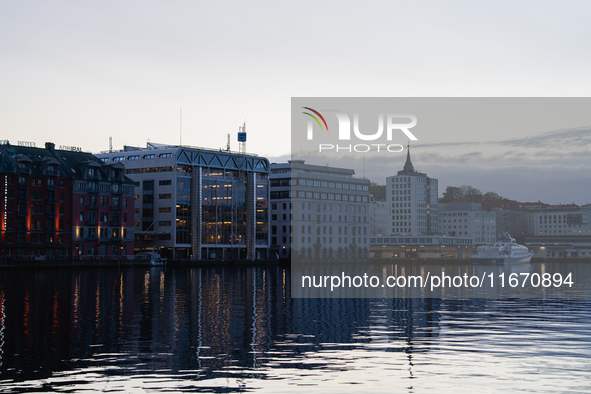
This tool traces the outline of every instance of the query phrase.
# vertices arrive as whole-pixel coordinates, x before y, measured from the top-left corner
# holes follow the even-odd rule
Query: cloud
[[[557,130],[542,133],[523,138],[511,138],[500,140],[476,141],[468,141],[420,144],[420,148],[435,148],[439,149],[444,148],[450,148],[459,149],[466,148],[500,146],[504,147],[508,146],[517,147],[528,149],[537,148],[550,148],[554,149],[559,148],[574,148],[581,149],[591,146],[591,126]]]

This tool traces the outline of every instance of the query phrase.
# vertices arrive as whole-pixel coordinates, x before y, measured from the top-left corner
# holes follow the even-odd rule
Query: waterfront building
[[[521,202],[505,199],[497,200],[485,200],[479,201],[482,205],[483,209],[498,212],[497,217],[497,238],[501,233],[506,232],[515,237],[521,237],[525,235],[534,235],[532,212],[543,207],[549,207],[550,205],[540,202]]]
[[[522,238],[527,235],[534,235],[533,213],[537,210],[551,205],[540,202],[522,202],[506,199],[486,200],[482,199],[472,200],[463,199],[450,202],[453,203],[477,203],[481,204],[481,209],[495,213],[496,217],[496,239],[499,239],[500,235],[504,233],[508,233],[515,237]]]
[[[268,159],[254,155],[195,147],[148,143],[145,148],[126,146],[120,151],[97,154],[105,163],[122,163],[125,168],[125,174],[136,182],[135,197],[136,201],[135,214],[135,251],[155,250],[165,257],[201,259],[258,259],[267,257],[269,245],[269,183],[269,164]]]
[[[571,237],[582,236],[587,236],[591,235],[591,225],[590,221],[591,209],[591,205],[589,204],[581,207],[574,204],[569,205],[557,205],[535,210],[533,214],[534,232],[534,236],[552,236],[556,237],[567,236]]]
[[[439,203],[439,230],[442,235],[446,235],[452,237],[461,236],[475,239],[476,244],[491,244],[497,241],[496,224],[496,212],[483,210],[482,204],[466,202],[467,203]]]
[[[0,190],[1,209],[0,255],[21,257],[34,256],[64,257],[69,256],[121,256],[133,254],[133,237],[134,183],[123,175],[123,166],[119,164],[106,164],[90,153],[65,149],[55,149],[54,143],[46,143],[44,148],[25,146],[14,146],[7,143],[0,146]]]
[[[386,187],[387,201],[390,205],[391,219],[390,234],[420,234],[433,235],[438,233],[438,180],[415,170],[410,157],[410,149],[408,148],[406,161],[402,171],[398,171],[397,175],[388,177]]]
[[[373,196],[371,196],[370,201],[370,236],[383,235],[390,235],[390,217],[389,213],[388,204],[386,201],[380,201],[374,200]]]
[[[385,258],[389,259],[406,258],[470,258],[475,253],[476,245],[475,239],[471,237],[463,236],[433,235],[434,236],[416,235],[409,235],[397,236],[392,235],[388,236],[383,236],[371,237],[370,242],[370,256],[373,258]]]
[[[351,169],[306,164],[304,160],[293,160],[287,163],[272,163],[271,171],[271,250],[279,256],[289,256],[308,260],[347,259],[362,259],[369,257],[369,242],[370,230],[369,211],[369,179],[354,177],[355,172]]]
[[[543,236],[528,236],[525,240],[525,244],[533,254],[533,258],[547,258],[551,259],[556,258],[591,258],[591,236],[587,235],[579,235]]]

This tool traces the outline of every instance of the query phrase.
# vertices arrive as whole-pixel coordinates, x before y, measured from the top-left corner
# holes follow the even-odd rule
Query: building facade
[[[497,241],[496,220],[497,215],[496,212],[483,210],[482,204],[478,203],[439,203],[439,228],[440,234],[452,237],[466,237],[474,239],[476,244],[491,244]]]
[[[381,235],[390,235],[390,230],[391,224],[389,211],[388,207],[388,203],[385,201],[378,201],[374,200],[372,195],[370,199],[370,233],[372,236]]]
[[[369,257],[370,216],[369,191],[370,180],[354,177],[354,170],[334,167],[305,164],[304,160],[293,160],[287,163],[271,164],[271,250],[279,256],[289,256],[300,259],[311,260],[331,260],[365,259]]]
[[[474,238],[461,236],[449,236],[445,235],[423,236],[412,235],[410,236],[379,236],[370,238],[370,254],[372,258],[394,259],[403,258],[468,258],[472,257],[476,250],[476,246]]]
[[[97,156],[107,163],[123,163],[126,175],[136,182],[135,197],[135,251],[154,250],[166,257],[200,259],[258,259],[267,257],[269,245],[269,163],[267,159],[253,155],[201,148],[148,143],[146,148],[125,146],[123,151],[104,153]]]
[[[575,205],[565,205],[563,206],[554,206],[538,209],[533,212],[534,236],[545,236],[562,237],[567,236],[571,237],[576,236],[591,236],[591,222],[590,224],[591,209],[590,205],[580,207]]]
[[[388,177],[386,185],[387,201],[390,205],[390,215],[391,219],[390,234],[419,234],[434,235],[438,233],[438,180],[427,176],[426,174],[415,171],[410,158],[410,150],[408,149],[405,167],[394,176]]]
[[[77,256],[121,256],[133,254],[133,182],[122,174],[122,166],[106,165],[90,153],[56,149],[54,143],[46,143],[44,148],[13,146],[9,144],[0,145],[1,208],[0,255],[21,257],[36,256],[60,257]]]

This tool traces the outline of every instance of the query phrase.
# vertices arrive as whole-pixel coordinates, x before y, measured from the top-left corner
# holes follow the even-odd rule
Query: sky
[[[281,162],[290,154],[290,97],[588,97],[591,90],[591,26],[588,22],[591,6],[588,1],[502,1],[490,2],[454,1],[283,2],[125,1],[78,2],[26,1],[0,2],[0,139],[35,142],[40,147],[46,140],[96,153],[108,149],[111,136],[115,150],[127,145],[145,146],[147,141],[217,148],[225,146],[229,132],[233,149],[237,151],[236,133],[244,121],[248,132],[247,151]],[[588,203],[587,188],[577,189],[578,177],[586,171],[587,146],[580,145],[576,151],[580,158],[574,169],[571,156],[555,157],[555,165],[545,168],[545,181],[538,179],[519,191],[492,183],[481,186],[497,187],[500,194],[514,199]],[[479,173],[465,173],[466,168],[481,159],[477,157],[441,162],[434,155],[420,157],[422,147],[417,145],[415,167],[427,172],[447,166],[440,179],[440,194],[447,185],[477,184],[484,178],[498,179],[498,173],[490,174],[485,167]],[[532,134],[490,138],[496,141],[531,141]],[[517,162],[509,172],[521,170]]]
[[[477,98],[306,98],[292,99],[292,149],[294,159],[304,159],[310,164],[353,168],[358,176],[364,176],[379,184],[385,184],[386,178],[397,174],[404,166],[409,148],[415,169],[439,180],[439,195],[443,193],[447,186],[471,185],[485,193],[491,191],[504,197],[524,202],[541,201],[552,204],[567,203],[586,204],[591,202],[591,161],[589,157],[591,142],[591,98],[518,98],[499,97]],[[393,123],[410,124],[410,117],[410,113],[414,118],[408,135],[396,128],[387,133],[387,118],[391,118]],[[323,129],[307,114],[316,110],[327,123]],[[349,125],[342,124],[333,113],[335,109],[349,119]],[[342,130],[348,130],[348,136],[341,136]],[[372,144],[383,144],[379,151]],[[359,131],[364,139],[355,137]],[[308,136],[309,127],[313,137]],[[403,115],[393,117],[391,113]]]

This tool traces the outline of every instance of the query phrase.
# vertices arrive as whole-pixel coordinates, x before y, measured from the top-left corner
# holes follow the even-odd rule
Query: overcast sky
[[[232,149],[237,149],[236,132],[245,119],[248,133],[247,151],[273,158],[289,154],[290,98],[312,96],[385,97],[460,96],[589,96],[591,91],[591,25],[588,21],[591,9],[589,1],[500,1],[490,2],[456,1],[283,2],[125,1],[78,2],[74,1],[0,1],[0,139],[32,141],[41,147],[46,140],[61,145],[74,145],[93,152],[108,149],[108,137],[112,136],[115,149],[125,144],[144,146],[146,142],[179,143],[180,107],[183,111],[182,144],[218,148],[226,145],[226,133],[231,133]],[[551,195],[537,182],[528,188],[523,200],[542,198],[566,201],[564,195]],[[560,170],[570,159],[558,157],[548,176],[563,183],[574,173]],[[425,171],[443,165],[432,156],[418,166]],[[585,147],[576,152],[584,165],[587,151]],[[485,174],[461,178],[473,183]],[[578,194],[579,204],[584,197],[585,189]],[[448,185],[442,176],[440,190]]]

